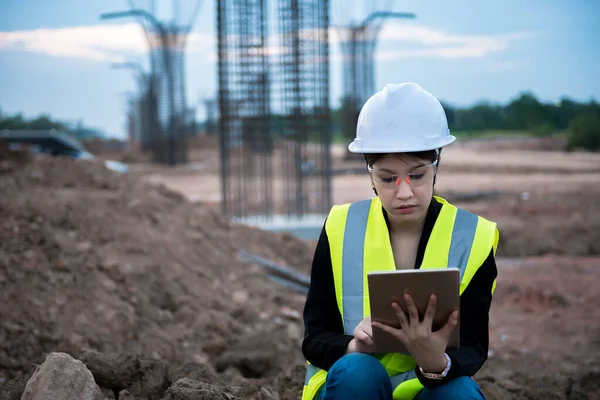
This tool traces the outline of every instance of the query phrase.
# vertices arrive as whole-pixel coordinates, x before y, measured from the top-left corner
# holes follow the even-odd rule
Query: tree
[[[600,151],[600,116],[593,114],[586,114],[575,117],[570,123],[567,144],[567,150],[581,149],[585,149],[593,151]]]
[[[43,114],[32,120],[26,120],[20,113],[12,116],[5,116],[0,113],[0,131],[5,129],[18,131],[19,130],[48,130],[53,129],[67,131],[68,129],[64,123],[53,121],[49,115]]]

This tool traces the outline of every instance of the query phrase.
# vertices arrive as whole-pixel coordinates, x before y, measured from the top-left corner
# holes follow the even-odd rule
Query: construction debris
[[[309,276],[290,269],[290,268],[278,265],[275,263],[262,257],[252,254],[242,250],[240,254],[241,259],[247,262],[256,264],[263,267],[269,271],[269,277],[273,280],[280,283],[301,293],[306,294],[310,285],[310,278]]]

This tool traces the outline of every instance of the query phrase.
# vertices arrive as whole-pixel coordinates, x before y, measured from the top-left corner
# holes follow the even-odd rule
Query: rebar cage
[[[160,39],[156,48],[152,49],[153,67],[153,76],[152,87],[156,97],[156,117],[152,139],[153,143],[152,148],[155,161],[163,164],[172,165],[187,163],[187,138],[190,133],[188,123],[185,93],[184,66],[184,38],[173,31],[159,33]]]
[[[268,218],[278,215],[300,218],[310,215],[325,215],[331,206],[331,124],[329,100],[329,2],[318,0],[217,0],[218,92],[222,203],[223,212],[228,216],[242,218],[258,216]]]

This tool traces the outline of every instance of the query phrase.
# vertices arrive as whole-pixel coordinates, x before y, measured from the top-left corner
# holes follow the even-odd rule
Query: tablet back
[[[459,310],[460,298],[459,286],[460,282],[460,271],[455,268],[445,268],[441,269],[425,269],[382,271],[368,273],[368,281],[370,302],[371,319],[400,329],[399,319],[391,305],[392,301],[397,301],[408,317],[405,300],[403,296],[405,292],[410,292],[422,320],[428,303],[430,294],[434,293],[437,297],[436,311],[433,322],[433,331],[438,330],[446,323],[450,314],[455,310]],[[373,329],[374,353],[396,352],[403,353],[408,352],[401,341],[390,334],[374,326]],[[460,348],[460,313],[458,323],[448,342],[447,350]]]

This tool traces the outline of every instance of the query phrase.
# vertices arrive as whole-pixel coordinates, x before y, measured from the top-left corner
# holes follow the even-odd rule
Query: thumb
[[[441,328],[439,332],[446,338],[449,339],[452,333],[456,327],[458,323],[458,311],[455,310],[455,311],[451,313],[445,325]]]

